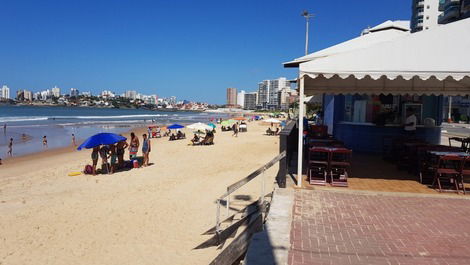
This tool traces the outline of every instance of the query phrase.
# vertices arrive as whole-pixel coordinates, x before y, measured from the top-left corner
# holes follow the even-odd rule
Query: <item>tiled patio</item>
[[[431,195],[396,193],[385,193],[354,191],[350,189],[339,191],[331,190],[303,190],[297,189],[295,193],[295,197],[290,237],[291,247],[288,254],[289,264],[414,264],[470,264],[470,201],[467,196],[460,196],[451,198],[445,195]]]

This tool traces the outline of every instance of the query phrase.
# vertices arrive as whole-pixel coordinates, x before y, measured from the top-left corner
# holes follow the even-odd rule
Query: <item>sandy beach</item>
[[[73,151],[70,147],[7,160],[0,168],[0,264],[196,264],[208,264],[221,251],[214,248],[199,250],[192,249],[209,237],[200,235],[215,224],[215,199],[223,193],[228,185],[244,177],[276,156],[278,152],[279,138],[262,135],[267,127],[254,122],[248,124],[248,132],[239,134],[238,138],[232,137],[230,132],[217,131],[214,146],[188,146],[189,139],[172,142],[167,138],[153,139],[150,160],[153,166],[120,172],[110,175],[83,175],[70,177],[68,173],[82,170],[85,165],[90,163],[90,151]],[[260,179],[256,179],[236,193],[246,200],[234,201],[231,206],[241,207],[256,199],[260,194]],[[268,190],[272,187],[277,165],[266,173]],[[186,134],[190,139],[191,132],[186,129]]]

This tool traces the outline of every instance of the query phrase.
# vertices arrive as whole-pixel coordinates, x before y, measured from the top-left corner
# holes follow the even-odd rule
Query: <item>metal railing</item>
[[[246,177],[238,181],[227,187],[227,191],[221,196],[216,200],[217,205],[216,220],[216,232],[220,232],[220,215],[221,203],[224,199],[226,202],[227,216],[229,215],[230,207],[230,198],[231,194],[248,183],[259,175],[263,175],[261,186],[261,191],[260,200],[262,204],[264,202],[265,192],[265,183],[266,181],[264,175],[265,171],[267,170],[286,156],[286,151],[283,151],[277,156],[269,162]]]

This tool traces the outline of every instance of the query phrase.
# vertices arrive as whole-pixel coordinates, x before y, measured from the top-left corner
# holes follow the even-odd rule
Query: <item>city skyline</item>
[[[303,55],[305,36],[305,21],[299,14],[305,9],[318,14],[311,22],[310,51],[315,51],[356,36],[369,25],[376,25],[388,19],[410,19],[411,5],[409,1],[398,2],[393,0],[331,3],[300,1],[296,2],[274,1],[240,1],[224,3],[217,1],[194,2],[190,1],[99,1],[81,1],[73,4],[49,0],[45,1],[9,1],[2,4],[3,26],[0,30],[3,40],[1,52],[0,84],[5,84],[12,88],[28,88],[57,86],[65,88],[75,87],[82,91],[110,89],[123,91],[137,88],[147,94],[173,95],[213,103],[223,103],[225,98],[224,87],[235,87],[248,91],[255,90],[258,80],[271,79],[280,76],[295,78],[297,74],[294,69],[284,69],[281,63]],[[355,11],[367,12],[370,16],[354,16]]]

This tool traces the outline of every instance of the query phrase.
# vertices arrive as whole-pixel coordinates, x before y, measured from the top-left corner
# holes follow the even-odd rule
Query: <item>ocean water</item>
[[[165,125],[176,123],[185,124],[197,122],[209,122],[211,118],[227,117],[223,114],[219,114],[199,112],[176,112],[154,111],[135,109],[108,109],[98,108],[23,106],[0,106],[0,158],[7,157],[7,145],[10,138],[14,138],[13,151],[13,156],[18,156],[43,150],[42,137],[46,135],[48,142],[48,148],[56,148],[70,146],[72,142],[72,134],[75,134],[77,144],[94,134],[101,132],[106,132],[121,133],[129,131],[134,127],[139,127],[152,124]],[[3,127],[6,123],[6,132]]]

